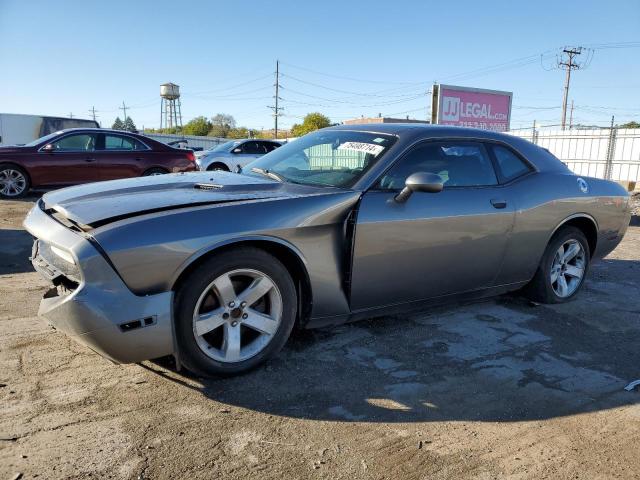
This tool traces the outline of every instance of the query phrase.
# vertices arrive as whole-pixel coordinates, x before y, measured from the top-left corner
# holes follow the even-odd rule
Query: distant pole
[[[71,111],[69,114],[69,118],[72,119],[73,119],[73,114]]]
[[[95,122],[96,120],[96,113],[95,106],[92,106],[91,110],[89,111],[92,113],[92,117]]]
[[[574,102],[572,99],[571,104],[570,110],[569,129],[571,130],[573,126],[573,116],[574,106]]]
[[[279,100],[282,100],[279,96],[279,87],[280,89],[279,80],[279,60],[277,60],[276,63],[275,82],[274,87],[275,85],[275,94],[274,99],[275,101],[274,106],[267,106],[274,111],[274,131],[275,139],[279,138],[278,137],[278,118],[280,114],[280,110],[282,110],[282,107],[279,107]]]
[[[126,121],[127,117],[126,108],[127,110],[124,100],[122,104],[124,106],[120,107],[119,107],[124,113],[124,117],[123,121]]]

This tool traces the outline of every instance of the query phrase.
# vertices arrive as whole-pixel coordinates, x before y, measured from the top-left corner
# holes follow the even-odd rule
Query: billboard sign
[[[455,86],[439,84],[434,86],[432,102],[432,122],[437,124],[469,127],[495,131],[508,131],[510,124],[512,93],[507,92]]]

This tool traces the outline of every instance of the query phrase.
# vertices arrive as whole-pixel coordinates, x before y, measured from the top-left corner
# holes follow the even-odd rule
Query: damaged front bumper
[[[47,319],[50,324],[100,354],[117,363],[132,363],[164,356],[174,353],[173,333],[171,320],[173,297],[172,291],[143,297],[133,294],[108,262],[86,236],[79,232],[75,232],[59,223],[36,205],[25,218],[24,226],[36,239],[33,250],[32,260],[35,270],[52,283],[52,287],[44,296],[39,307],[39,315]],[[70,253],[73,258],[73,263],[65,261],[51,252],[57,248]]]

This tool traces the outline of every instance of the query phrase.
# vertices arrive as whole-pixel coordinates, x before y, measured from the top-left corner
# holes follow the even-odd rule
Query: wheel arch
[[[220,160],[216,160],[211,163],[207,166],[207,171],[212,171],[217,166],[222,166],[227,171],[231,171],[231,169],[229,165],[225,162]]]
[[[192,271],[205,261],[220,253],[240,247],[251,247],[258,248],[276,257],[290,273],[294,282],[298,296],[298,314],[297,323],[304,325],[310,317],[313,299],[311,284],[308,272],[307,263],[303,255],[295,246],[284,240],[276,237],[262,236],[250,236],[232,239],[216,244],[198,252],[190,257],[180,268],[171,283],[171,290],[175,292]]]
[[[549,237],[547,244],[560,228],[567,226],[573,226],[583,232],[588,241],[590,253],[590,257],[593,258],[598,242],[598,224],[594,217],[586,213],[579,213],[570,216],[561,221],[554,229]]]

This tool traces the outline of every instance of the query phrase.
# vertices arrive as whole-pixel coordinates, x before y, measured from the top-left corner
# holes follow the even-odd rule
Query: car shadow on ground
[[[24,230],[8,229],[0,229],[0,275],[20,273],[34,271],[29,258],[31,254],[32,238],[29,233]]]
[[[376,319],[325,329],[296,332],[282,352],[264,366],[242,376],[224,379],[199,379],[183,371],[178,374],[168,360],[144,364],[146,368],[223,403],[275,415],[308,419],[373,422],[474,421],[526,421],[572,415],[640,403],[640,392],[623,390],[630,381],[640,378],[640,287],[636,281],[640,272],[640,261],[607,260],[594,265],[587,284],[576,300],[562,305],[535,305],[514,294],[482,302]]]

